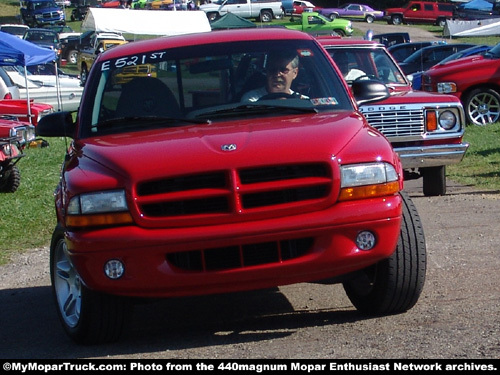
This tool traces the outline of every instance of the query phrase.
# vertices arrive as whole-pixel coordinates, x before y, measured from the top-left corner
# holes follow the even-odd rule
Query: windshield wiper
[[[190,124],[210,124],[210,120],[180,118],[162,117],[157,117],[132,116],[128,117],[122,117],[110,119],[99,123],[93,126],[99,128],[110,128],[119,125],[119,127],[132,127],[138,124],[144,125],[146,126],[162,124],[162,123],[169,124],[175,123],[182,122]]]
[[[255,113],[255,111],[269,111],[278,109],[284,111],[291,111],[307,113],[316,113],[318,112],[316,108],[308,106],[309,107],[295,107],[283,105],[255,103],[246,103],[241,105],[203,111],[193,117],[198,118],[204,117],[208,115],[215,116],[219,116],[250,113]]]

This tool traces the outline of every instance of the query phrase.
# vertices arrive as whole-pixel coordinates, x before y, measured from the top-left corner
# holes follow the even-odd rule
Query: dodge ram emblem
[[[235,151],[237,149],[237,145],[235,144],[225,144],[221,145],[221,150],[224,151]]]

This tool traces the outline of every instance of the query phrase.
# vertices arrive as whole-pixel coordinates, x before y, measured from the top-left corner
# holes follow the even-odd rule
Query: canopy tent
[[[171,36],[176,35],[212,31],[208,19],[204,11],[171,11],[142,10],[114,8],[94,8],[90,7],[82,23],[81,28],[82,31],[87,31],[125,33],[139,35]]]
[[[56,60],[56,55],[55,51],[45,48],[40,47],[28,41],[19,38],[13,35],[0,31],[0,65],[7,65],[12,66],[19,65],[24,66],[37,65],[52,62]]]
[[[469,9],[484,10],[489,11],[493,9],[493,2],[484,0],[472,0],[468,2],[460,5],[459,4],[459,8],[464,9]]]
[[[494,19],[473,20],[469,21],[463,20],[447,20],[445,26],[443,30],[443,36],[448,37],[462,37],[485,36],[496,36],[500,35],[500,22],[498,18],[492,18]]]
[[[212,30],[216,30],[240,28],[255,28],[256,24],[249,20],[241,17],[233,13],[228,12],[224,15],[218,19],[212,22],[211,25]]]
[[[26,72],[26,66],[36,65],[48,63],[56,61],[56,52],[49,49],[40,47],[28,41],[21,39],[16,36],[0,31],[0,66],[23,66]],[[27,99],[28,117],[31,122],[31,110],[28,86],[27,76],[25,73]],[[57,70],[57,65],[56,67],[56,76],[57,88],[59,88]]]

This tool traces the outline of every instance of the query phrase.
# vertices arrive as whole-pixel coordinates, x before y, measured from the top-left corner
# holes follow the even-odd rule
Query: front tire
[[[78,59],[78,51],[74,50],[70,50],[67,55],[67,61],[71,64],[76,64]]]
[[[21,178],[19,168],[15,165],[11,165],[4,170],[4,174],[0,179],[0,192],[11,193],[15,192],[19,188],[20,184],[20,180]]]
[[[366,15],[365,21],[370,24],[374,22],[374,17],[370,15],[368,15],[367,17]]]
[[[332,21],[334,21],[338,16],[337,14],[333,13],[329,15],[328,18]]]
[[[400,233],[396,249],[392,256],[379,262],[375,265],[362,270],[361,274],[355,278],[343,283],[347,295],[355,307],[363,313],[379,315],[401,313],[407,311],[415,305],[422,291],[425,279],[426,267],[426,244],[422,225],[416,208],[407,194],[403,192],[401,193],[403,209]]]
[[[432,167],[422,168],[423,188],[423,192],[424,196],[439,196],[446,195],[446,166],[439,166],[437,167]]]
[[[58,227],[53,235],[50,254],[50,269],[52,289],[57,307],[58,315],[65,331],[74,341],[80,344],[95,344],[116,341],[121,335],[125,319],[129,309],[124,298],[115,296],[107,295],[89,290],[82,281],[76,269],[73,265],[68,255],[68,251],[62,230]]]
[[[83,65],[81,69],[80,76],[81,85],[84,86],[86,82],[88,74],[88,71],[85,65]]]
[[[480,88],[472,91],[467,97],[465,103],[465,111],[468,122],[480,126],[484,126],[499,121],[500,117],[500,95],[494,90],[487,88]]]

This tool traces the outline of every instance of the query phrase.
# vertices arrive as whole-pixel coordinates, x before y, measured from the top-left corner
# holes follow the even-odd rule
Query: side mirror
[[[360,80],[355,80],[352,84],[351,88],[358,105],[360,105],[378,101],[386,99],[390,97],[390,93],[388,89],[384,84],[379,81],[375,80],[362,79]]]
[[[73,120],[72,112],[56,112],[45,116],[41,118],[36,127],[36,135],[46,137],[69,137],[73,138],[75,133],[76,128],[76,124]]]

